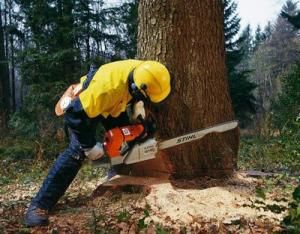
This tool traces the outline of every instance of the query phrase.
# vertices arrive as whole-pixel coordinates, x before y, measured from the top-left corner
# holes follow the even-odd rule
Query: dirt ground
[[[50,225],[46,227],[28,228],[23,227],[23,215],[31,198],[37,191],[39,184],[7,185],[0,194],[0,233],[144,233],[271,233],[284,231],[279,224],[286,214],[292,190],[288,188],[295,182],[285,180],[281,175],[270,175],[241,172],[236,172],[232,178],[219,180],[208,178],[202,178],[191,180],[181,180],[173,181],[151,178],[135,178],[123,176],[116,176],[109,182],[104,183],[105,178],[95,179],[85,182],[76,179],[60,202],[50,214]]]

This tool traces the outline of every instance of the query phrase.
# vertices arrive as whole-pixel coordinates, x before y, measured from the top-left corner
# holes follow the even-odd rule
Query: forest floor
[[[184,180],[170,181],[147,178],[130,180],[134,183],[120,188],[115,186],[121,181],[126,184],[127,177],[114,177],[112,181],[105,184],[105,170],[88,164],[84,166],[67,192],[50,214],[50,226],[34,228],[27,228],[23,226],[23,215],[32,197],[37,191],[47,171],[49,162],[35,164],[30,161],[10,163],[4,160],[1,162],[0,193],[0,233],[136,233],[267,233],[284,232],[281,222],[288,210],[288,204],[291,199],[291,194],[297,183],[296,178],[282,174],[238,171],[230,179],[197,178],[193,180]],[[135,182],[144,186],[133,185]],[[101,184],[100,189],[95,190]]]

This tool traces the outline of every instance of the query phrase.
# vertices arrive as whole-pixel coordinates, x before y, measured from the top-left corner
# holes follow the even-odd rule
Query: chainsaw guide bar
[[[227,122],[209,127],[199,130],[194,131],[178,137],[163,141],[159,143],[159,148],[160,150],[168,148],[182,144],[196,140],[203,138],[206,135],[213,132],[218,133],[226,132],[235,128],[238,126],[238,121],[229,121],[231,122]]]
[[[194,131],[165,141],[158,142],[155,138],[151,138],[142,143],[136,144],[126,155],[122,156],[122,155],[115,157],[110,158],[111,162],[111,165],[126,164],[131,164],[147,160],[154,159],[159,150],[163,150],[168,148],[173,147],[193,141],[198,140],[210,133],[220,133],[228,131],[234,129],[238,126],[238,121],[234,120],[235,121],[231,121],[215,125],[199,130]]]

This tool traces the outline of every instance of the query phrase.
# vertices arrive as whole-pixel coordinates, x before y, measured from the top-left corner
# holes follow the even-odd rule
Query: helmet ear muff
[[[135,83],[133,82],[131,83],[130,84],[130,89],[133,93],[134,92],[138,89]]]
[[[146,93],[147,86],[145,84],[141,84],[140,90],[137,86],[134,81],[133,76],[134,70],[130,72],[128,80],[129,84],[129,92],[135,101],[139,101],[148,102],[149,100],[149,98]],[[142,90],[144,91],[141,91]]]

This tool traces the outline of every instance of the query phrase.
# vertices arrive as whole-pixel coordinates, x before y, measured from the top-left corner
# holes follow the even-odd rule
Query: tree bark
[[[156,116],[159,132],[159,138],[166,139],[215,124],[235,119],[231,103],[226,75],[222,0],[196,0],[192,1],[186,0],[140,0],[139,10],[138,59],[156,60],[161,62],[169,68],[172,78],[172,91],[170,97],[161,105],[152,109]],[[236,167],[239,142],[239,129],[221,134],[210,134],[201,140],[175,147],[161,152],[156,159],[136,164],[131,166],[131,174],[154,176],[171,175],[177,178],[186,178],[206,175],[218,177],[231,174]]]

